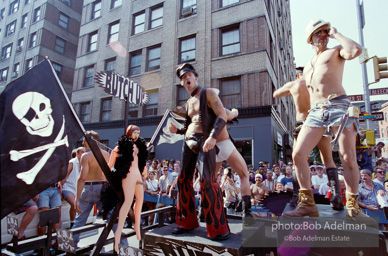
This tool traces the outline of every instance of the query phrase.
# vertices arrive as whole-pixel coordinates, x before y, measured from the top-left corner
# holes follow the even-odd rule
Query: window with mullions
[[[8,67],[1,70],[0,71],[0,82],[5,82],[7,81],[8,73],[8,68]]]
[[[177,93],[177,106],[181,106],[181,107],[185,106],[185,105],[187,101],[190,97],[190,96],[186,89],[183,87],[179,85],[178,84]]]
[[[156,47],[150,48],[148,49],[147,60],[147,71],[151,71],[156,70],[160,68],[161,49],[160,45]]]
[[[241,51],[240,46],[240,36],[239,27],[229,27],[231,28],[222,29],[221,32],[221,55],[223,56],[231,54],[240,52]]]
[[[14,13],[18,11],[19,5],[19,0],[14,0],[16,1],[11,2],[9,6],[9,15]]]
[[[20,63],[15,63],[17,64],[14,64],[13,70],[13,74],[15,74],[15,77],[19,75],[20,69]]]
[[[237,108],[242,106],[241,101],[241,79],[242,78],[239,77],[235,78],[230,78],[222,80],[221,81],[220,92],[221,90],[221,101],[222,101],[225,108]]]
[[[150,23],[150,29],[160,26],[162,26],[163,22],[163,6],[159,6],[157,7],[151,8]]]
[[[111,9],[118,7],[122,5],[122,0],[111,0]]]
[[[25,28],[27,25],[28,14],[24,14],[22,17],[21,22],[21,28]]]
[[[112,104],[112,99],[110,98],[106,99],[102,99],[101,102],[100,120],[101,121],[110,121],[111,116]]]
[[[129,103],[128,106],[128,118],[136,118],[138,117],[139,107],[139,106],[132,103]]]
[[[52,62],[52,65],[59,79],[61,79],[62,71],[62,67],[63,69],[62,65],[58,64],[59,63]]]
[[[145,13],[143,10],[143,12],[135,14],[133,17],[133,35],[143,32],[145,29]]]
[[[221,5],[222,7],[227,6],[232,4],[237,3],[240,1],[238,0],[221,0]]]
[[[90,102],[84,102],[86,103],[81,103],[80,106],[80,118],[82,123],[89,123],[90,121]]]
[[[69,17],[66,15],[62,13],[60,13],[58,22],[59,26],[60,26],[65,29],[68,29],[69,21]]]
[[[27,60],[26,61],[25,72],[27,72],[29,70],[33,67],[33,59],[29,59]]]
[[[40,21],[41,11],[40,7],[39,7],[35,9],[34,12],[33,18],[33,22],[37,22],[39,19]]]
[[[55,51],[63,54],[65,53],[65,49],[66,41],[58,37],[56,37],[54,49]]]
[[[30,37],[29,48],[35,47],[37,44],[37,33],[35,32],[31,34]]]
[[[116,62],[116,58],[113,58],[105,60],[105,71],[113,71],[111,72],[115,71]]]
[[[84,79],[83,88],[90,87],[94,86],[93,85],[94,66],[90,66],[85,68]]]
[[[197,12],[197,5],[196,0],[182,0],[182,6],[181,15],[183,16],[187,16],[188,12],[190,14],[196,14]]]
[[[5,9],[6,8],[4,8],[0,10],[0,20],[4,19]]]
[[[91,18],[92,20],[97,18],[100,17],[101,17],[101,1],[95,1],[94,3],[93,1],[92,8],[92,14]]]
[[[10,57],[12,52],[12,44],[10,44],[2,48],[1,58],[4,59],[6,59]]]
[[[149,101],[144,105],[144,109],[143,116],[152,116],[157,115],[158,107],[158,92],[153,92],[155,93],[148,93],[149,99]]]
[[[9,23],[6,27],[5,37],[6,36],[8,36],[14,33],[15,33],[16,25],[16,20],[12,21],[14,22]]]
[[[181,39],[180,42],[180,63],[191,61],[195,60],[196,56],[196,38],[194,35],[193,37]]]
[[[141,59],[142,55],[142,51],[141,50],[137,50],[139,51],[132,52],[130,58],[129,73],[130,77],[132,75],[140,74],[141,72],[141,64],[142,60]]]
[[[120,21],[115,21],[109,25],[108,40],[108,44],[115,41],[118,41],[119,37],[119,35]]]
[[[89,36],[88,41],[88,52],[95,51],[97,50],[97,44],[98,36],[98,32],[96,31],[91,33],[87,36]]]

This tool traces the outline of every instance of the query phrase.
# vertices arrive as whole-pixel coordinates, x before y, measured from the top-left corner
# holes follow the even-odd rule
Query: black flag
[[[1,172],[1,219],[22,204],[66,176],[68,163],[73,145],[83,134],[84,130],[69,101],[49,61],[45,59],[18,79],[8,84],[0,96],[0,116]]]

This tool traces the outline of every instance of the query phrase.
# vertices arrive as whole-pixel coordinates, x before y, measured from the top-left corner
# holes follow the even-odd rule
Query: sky
[[[291,17],[293,44],[293,49],[296,66],[305,66],[314,55],[314,51],[311,46],[306,43],[304,31],[306,26],[311,19],[322,19],[330,22],[333,27],[337,28],[338,32],[360,44],[358,15],[357,10],[357,0],[289,0],[291,9]],[[363,29],[364,45],[368,52],[369,57],[375,56],[382,57],[388,57],[388,0],[359,0],[360,4],[364,1],[365,25]],[[343,81],[343,85],[348,95],[364,94],[363,81],[361,65],[358,58],[346,62],[345,67]],[[367,62],[367,74],[369,83],[374,82],[373,59]],[[375,84],[370,85],[368,89],[383,88],[388,88],[388,77]],[[388,100],[388,95],[381,95],[379,96],[372,96],[369,100]],[[330,39],[328,47],[338,46],[338,42],[334,39]]]

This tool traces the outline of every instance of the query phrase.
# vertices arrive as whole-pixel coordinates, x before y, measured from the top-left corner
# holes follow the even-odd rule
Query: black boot
[[[332,193],[331,202],[330,200],[331,205],[334,210],[340,210],[344,209],[344,207],[341,196],[341,190],[338,178],[338,170],[335,168],[328,168],[327,171],[328,178]]]
[[[242,196],[242,211],[243,209],[242,216],[245,217],[252,217],[251,210],[251,196],[249,195],[244,195],[246,196]]]
[[[298,202],[299,190],[300,188],[299,183],[297,178],[296,173],[294,170],[292,173],[293,191],[293,195],[290,201],[290,206],[292,207],[296,207]]]

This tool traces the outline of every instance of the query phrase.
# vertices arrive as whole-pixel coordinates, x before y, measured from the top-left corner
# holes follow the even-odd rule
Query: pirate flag
[[[54,184],[66,176],[68,163],[73,145],[83,134],[84,129],[80,123],[49,60],[45,59],[18,79],[8,84],[0,96],[0,110],[1,180],[1,219],[24,203],[48,187]]]

